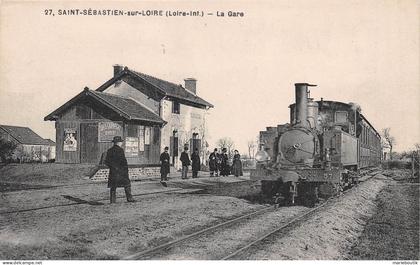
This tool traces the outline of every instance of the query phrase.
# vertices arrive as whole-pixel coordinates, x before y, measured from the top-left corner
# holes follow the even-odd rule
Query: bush
[[[388,160],[382,162],[382,168],[387,169],[411,169],[411,162],[407,161],[397,160]]]
[[[0,158],[3,162],[7,162],[11,160],[11,157],[13,152],[16,148],[17,147],[16,143],[0,138]]]

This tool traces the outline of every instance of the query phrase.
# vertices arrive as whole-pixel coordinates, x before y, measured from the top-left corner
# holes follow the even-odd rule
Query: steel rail
[[[149,255],[160,250],[170,247],[182,242],[196,237],[200,235],[210,231],[215,230],[221,227],[236,223],[245,219],[253,216],[258,215],[267,211],[275,208],[274,204],[273,206],[269,206],[247,214],[237,217],[228,221],[224,222],[218,224],[204,229],[182,237],[178,239],[174,240],[158,246],[130,255],[122,258],[122,260],[135,260]]]
[[[303,219],[303,218],[316,211],[322,207],[325,206],[328,201],[327,199],[326,201],[316,207],[293,219],[280,227],[273,230],[263,235],[246,245],[238,249],[232,253],[220,259],[223,260],[228,260],[242,252],[247,249],[266,239],[267,238],[272,235],[279,232],[296,223]]]
[[[46,206],[39,207],[26,209],[11,211],[6,211],[0,212],[0,214],[4,214],[19,213],[33,211],[39,210],[52,208],[69,206],[83,204],[89,204],[89,202],[92,202],[92,204],[98,205],[100,204],[95,204],[95,202],[97,203],[103,201],[107,201],[110,199],[108,198],[104,199],[94,200],[83,202],[78,202],[63,204],[54,205]],[[181,188],[175,188],[169,191],[164,191],[166,190],[155,192],[151,192],[139,194],[134,194],[133,197],[145,196],[147,195],[158,194],[162,193],[165,194],[175,192],[182,190],[184,190]],[[119,196],[116,198],[125,198],[125,196]]]
[[[276,205],[272,205],[248,214],[243,215],[225,222],[215,225],[193,233],[155,247],[139,252],[121,258],[121,260],[135,260],[149,256],[158,251],[169,248],[185,241],[191,239],[195,238],[203,234],[216,229],[238,222],[253,216],[261,214],[271,209],[275,209]],[[303,214],[297,217],[280,227],[260,237],[256,240],[238,250],[231,254],[221,259],[223,260],[228,259],[234,256],[246,249],[259,242],[263,240],[272,234],[278,231],[286,228],[297,222],[303,218],[323,207],[331,200],[342,196],[348,192],[353,189],[349,189],[341,192],[339,196],[334,196],[329,198],[316,207],[311,209]],[[370,178],[378,173],[374,173]]]
[[[348,192],[352,191],[353,189],[352,188],[344,191],[339,194],[338,196],[334,196],[329,198],[316,207],[306,212],[301,215],[294,218],[290,221],[289,221],[285,224],[277,228],[276,228],[251,242],[244,246],[238,249],[232,253],[222,258],[221,260],[227,260],[231,259],[241,253],[255,245],[263,241],[269,237],[283,230],[296,224],[304,219],[304,218],[325,206],[331,201],[335,199],[339,198],[343,196]],[[366,181],[372,178],[377,174],[378,174],[378,171],[377,171],[364,181]]]

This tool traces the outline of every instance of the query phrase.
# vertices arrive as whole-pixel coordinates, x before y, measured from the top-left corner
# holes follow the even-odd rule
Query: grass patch
[[[30,184],[57,185],[64,185],[85,182],[87,178],[95,168],[95,165],[85,164],[63,164],[50,163],[46,164],[10,164],[0,168],[0,182],[10,182]]]
[[[369,221],[357,243],[350,251],[350,259],[375,260],[419,260],[419,187],[410,185],[390,185],[379,193],[376,201],[377,205],[377,212]]]

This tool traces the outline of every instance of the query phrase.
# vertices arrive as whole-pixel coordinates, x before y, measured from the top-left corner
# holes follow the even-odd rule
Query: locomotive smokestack
[[[296,124],[298,124],[304,127],[309,127],[309,124],[307,120],[308,106],[308,86],[317,86],[306,83],[295,83],[295,112],[295,116]]]

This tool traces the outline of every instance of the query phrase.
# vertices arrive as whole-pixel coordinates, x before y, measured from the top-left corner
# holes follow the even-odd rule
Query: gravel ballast
[[[350,248],[355,243],[362,232],[367,221],[375,211],[376,207],[374,202],[377,194],[386,184],[386,181],[383,176],[377,175],[372,179],[353,188],[342,197],[333,199],[324,207],[313,214],[310,218],[294,229],[279,238],[275,238],[268,244],[264,244],[246,254],[242,258],[255,260],[276,259],[325,260],[343,259]]]

